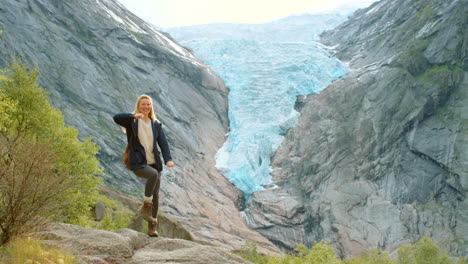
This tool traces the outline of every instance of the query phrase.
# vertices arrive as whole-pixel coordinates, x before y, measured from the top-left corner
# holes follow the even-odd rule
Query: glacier
[[[300,23],[294,24],[298,17],[287,20],[284,27],[292,33],[284,32],[285,38],[281,39],[271,37],[267,30],[268,26],[254,25],[259,32],[245,31],[249,34],[240,34],[239,28],[245,29],[245,25],[222,25],[223,30],[219,30],[219,25],[204,25],[202,30],[189,27],[168,32],[177,39],[181,38],[181,44],[191,49],[196,57],[211,67],[224,81],[230,92],[228,97],[230,130],[226,141],[216,156],[216,168],[244,193],[245,202],[253,192],[274,186],[271,181],[271,158],[281,143],[287,130],[295,125],[299,114],[294,108],[297,96],[318,93],[333,81],[347,73],[346,65],[331,56],[324,50],[322,45],[313,41],[321,31],[333,26],[333,23],[314,23],[313,18],[305,25],[303,16]],[[334,25],[345,19],[334,16]],[[210,27],[223,34],[209,34]],[[274,24],[276,28],[281,28],[281,24],[277,20]],[[229,30],[237,33],[231,35]],[[299,30],[303,34],[296,34]]]

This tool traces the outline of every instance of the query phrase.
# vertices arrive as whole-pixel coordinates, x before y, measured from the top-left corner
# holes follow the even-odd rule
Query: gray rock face
[[[273,158],[273,180],[277,187],[254,193],[245,211],[248,224],[283,248],[290,249],[303,242],[310,245],[313,241],[330,240],[342,256],[356,255],[363,250],[374,248],[393,250],[400,244],[415,241],[426,235],[443,244],[454,255],[468,256],[468,202],[466,198],[468,189],[468,65],[466,60],[468,52],[468,0],[441,1],[379,1],[366,9],[356,12],[354,16],[334,30],[323,34],[321,42],[332,47],[337,57],[350,63],[351,72],[318,94],[299,99],[301,117],[296,126],[288,131],[285,139]]]
[[[67,124],[77,127],[80,131],[80,137],[92,137],[101,148],[99,158],[105,170],[104,178],[107,184],[127,193],[142,195],[143,185],[137,177],[123,167],[121,156],[126,144],[125,137],[112,119],[113,115],[120,112],[132,112],[137,95],[144,93],[153,96],[155,112],[167,134],[176,167],[163,171],[160,196],[163,211],[175,218],[189,229],[197,240],[207,243],[239,247],[246,239],[259,241],[259,246],[275,251],[275,247],[268,241],[246,227],[236,205],[243,195],[214,168],[214,155],[224,142],[228,127],[227,114],[227,90],[222,80],[188,51],[176,43],[166,34],[155,30],[146,23],[126,10],[114,0],[82,0],[78,1],[32,0],[5,0],[0,7],[0,29],[4,30],[0,37],[0,67],[11,61],[11,55],[22,57],[24,62],[39,65],[41,86],[50,91],[51,102],[64,113]]]
[[[163,238],[151,238],[144,234],[128,229],[123,229],[113,232],[101,230],[94,230],[66,224],[52,224],[47,230],[40,233],[39,236],[42,242],[48,245],[56,246],[76,256],[79,262],[83,264],[88,263],[100,263],[104,264],[117,263],[121,264],[168,263],[247,263],[244,259],[229,252],[225,249],[217,247],[202,245],[187,240]]]

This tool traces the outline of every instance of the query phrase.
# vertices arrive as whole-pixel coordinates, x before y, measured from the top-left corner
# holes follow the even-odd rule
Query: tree
[[[78,223],[89,210],[102,179],[96,176],[101,172],[98,161],[95,156],[98,150],[97,146],[89,138],[82,141],[78,140],[78,132],[75,128],[65,126],[61,112],[52,107],[48,101],[46,91],[39,87],[37,83],[37,68],[30,70],[24,65],[14,62],[6,68],[0,71],[0,230],[0,244],[4,244],[14,237],[39,226],[38,221],[45,218],[71,223]]]
[[[450,264],[454,263],[450,258],[445,250],[440,248],[434,241],[427,237],[423,237],[422,239],[418,241],[415,245],[403,245],[399,247],[398,252],[398,264]]]
[[[360,257],[348,258],[344,260],[344,264],[393,264],[393,262],[390,257],[388,252],[387,251],[383,251],[379,249],[370,249],[372,250],[360,252],[361,253]]]
[[[322,242],[317,243],[304,255],[304,259],[308,261],[308,263],[315,264],[340,264],[342,263],[331,246],[326,244],[322,241]],[[304,250],[302,254],[306,253],[304,252]]]

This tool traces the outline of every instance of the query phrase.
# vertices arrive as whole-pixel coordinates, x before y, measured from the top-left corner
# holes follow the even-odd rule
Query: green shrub
[[[297,254],[287,254],[280,256],[265,256],[258,254],[256,242],[248,241],[239,252],[234,252],[246,260],[256,264],[339,264],[392,264],[394,263],[390,257],[388,252],[377,249],[373,249],[367,252],[362,252],[359,257],[353,257],[340,260],[331,246],[323,243],[324,242],[316,243],[310,250],[307,246],[300,244],[295,250]],[[456,262],[452,261],[446,251],[437,246],[438,245],[429,238],[425,237],[414,245],[403,245],[398,248],[397,264],[467,264],[465,259],[461,258]]]
[[[362,252],[360,257],[350,258],[344,260],[344,264],[393,264],[392,260],[391,260],[388,252],[377,249],[373,249],[368,252]]]
[[[14,62],[6,68],[0,71],[0,209],[0,243],[4,244],[16,236],[41,226],[38,221],[44,218],[75,224],[83,224],[90,220],[85,218],[95,201],[99,184],[103,181],[95,175],[101,172],[98,161],[95,156],[99,148],[89,138],[82,140],[78,140],[78,132],[75,128],[65,126],[63,115],[49,104],[47,92],[38,86],[37,82],[38,68],[30,70],[24,65]]]
[[[105,205],[106,208],[111,208],[118,211],[119,207],[123,206],[122,203],[114,199],[104,195],[100,194],[97,195],[97,200],[101,202]]]
[[[299,252],[299,257],[303,258],[307,263],[314,264],[338,264],[342,263],[336,254],[334,249],[329,245],[327,245],[322,242],[315,244],[309,251],[305,245],[301,245],[295,250]]]
[[[271,263],[273,262],[268,262],[275,258],[274,256],[266,256],[260,255],[257,251],[257,246],[256,242],[252,241],[247,241],[242,247],[240,251],[236,253],[246,260],[252,262],[252,263],[263,264]]]
[[[409,42],[404,51],[398,60],[400,67],[405,68],[411,75],[415,76],[419,75],[424,72],[429,65],[428,60],[424,57],[423,53],[429,43],[425,40],[413,40]]]
[[[128,213],[120,211],[116,211],[112,212],[111,210],[106,210],[106,212],[104,215],[103,219],[97,224],[96,228],[97,228],[110,231],[118,230],[119,229],[128,227],[131,221],[131,215]]]
[[[248,261],[258,264],[299,264],[303,263],[318,264],[341,264],[342,262],[337,256],[333,248],[329,245],[324,244],[323,242],[317,243],[310,249],[306,246],[302,244],[298,246],[295,250],[297,253],[296,255],[292,254],[287,254],[280,256],[268,256],[260,255],[257,251],[257,247],[256,243],[251,241],[247,241],[240,251],[236,253]]]
[[[103,219],[92,227],[96,228],[112,231],[127,227],[130,225],[134,212],[119,201],[101,194],[97,194],[97,200],[103,203],[106,209]]]
[[[439,247],[434,241],[427,237],[424,237],[414,245],[403,245],[399,247],[398,252],[398,264],[450,264],[454,263],[449,257],[447,252]]]

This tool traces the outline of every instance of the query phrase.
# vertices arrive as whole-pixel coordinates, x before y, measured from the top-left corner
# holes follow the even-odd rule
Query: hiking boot
[[[152,203],[150,200],[149,202],[145,201],[143,204],[142,208],[141,208],[140,212],[145,220],[149,222],[156,222],[157,220],[152,217]]]
[[[158,223],[157,219],[154,219],[155,221],[148,222],[148,235],[151,237],[158,237],[159,235],[156,229],[157,229],[158,225]]]

